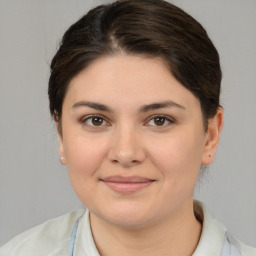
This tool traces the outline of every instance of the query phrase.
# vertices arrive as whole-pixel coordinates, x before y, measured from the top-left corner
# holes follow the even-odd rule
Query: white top
[[[82,209],[71,212],[65,215],[48,221],[25,232],[17,236],[0,248],[0,256],[61,256],[65,255],[82,256],[100,256],[93,239],[90,226],[89,215],[89,211],[86,209]],[[213,218],[201,202],[196,201],[194,202],[195,216],[203,222],[203,228],[199,243],[193,255],[194,256],[256,256],[256,249],[248,246],[244,244],[230,235],[224,225]]]

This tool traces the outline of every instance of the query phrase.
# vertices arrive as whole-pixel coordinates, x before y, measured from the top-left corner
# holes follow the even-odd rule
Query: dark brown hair
[[[105,55],[113,55],[122,52],[129,55],[142,55],[150,57],[161,57],[169,67],[171,73],[179,82],[196,96],[200,101],[205,127],[207,130],[207,120],[215,115],[219,106],[219,102],[221,78],[221,71],[218,52],[209,38],[205,30],[196,20],[179,8],[165,1],[159,0],[126,0],[124,1],[116,1],[111,4],[99,6],[91,10],[84,16],[71,26],[65,33],[61,42],[60,47],[53,59],[51,65],[51,72],[48,91],[50,103],[50,111],[55,120],[60,122],[62,113],[62,105],[69,83],[76,75],[90,64],[94,60]]]

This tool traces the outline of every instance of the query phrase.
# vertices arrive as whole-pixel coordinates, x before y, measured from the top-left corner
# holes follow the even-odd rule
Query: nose
[[[114,132],[112,137],[111,140],[108,155],[108,157],[111,162],[116,164],[120,164],[122,167],[127,168],[137,165],[143,162],[144,161],[146,156],[141,136],[137,130],[136,132],[136,128],[135,128],[134,128],[126,126],[121,128],[121,127]]]

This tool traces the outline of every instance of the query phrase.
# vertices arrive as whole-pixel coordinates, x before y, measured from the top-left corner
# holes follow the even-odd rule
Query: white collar
[[[225,239],[226,227],[211,216],[206,207],[201,201],[194,200],[194,210],[196,218],[202,223],[202,231],[199,243],[193,255],[194,256],[217,256],[221,255],[222,248],[224,239]],[[80,221],[77,232],[77,238],[75,242],[75,248],[74,255],[81,255],[83,254],[93,256],[100,256],[95,244],[94,241],[91,229],[89,217],[89,211],[90,210],[86,209]]]
[[[212,256],[221,255],[222,246],[226,231],[227,231],[226,227],[211,216],[206,207],[202,202],[195,200],[194,201],[194,209],[195,215],[202,223],[202,231],[199,243],[194,253],[193,252],[193,256]]]

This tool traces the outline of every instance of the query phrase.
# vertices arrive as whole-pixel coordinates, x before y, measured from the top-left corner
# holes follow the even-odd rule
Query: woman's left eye
[[[150,121],[146,123],[151,126],[163,127],[168,125],[172,123],[173,123],[175,122],[171,119],[165,116],[155,116],[149,120]]]

